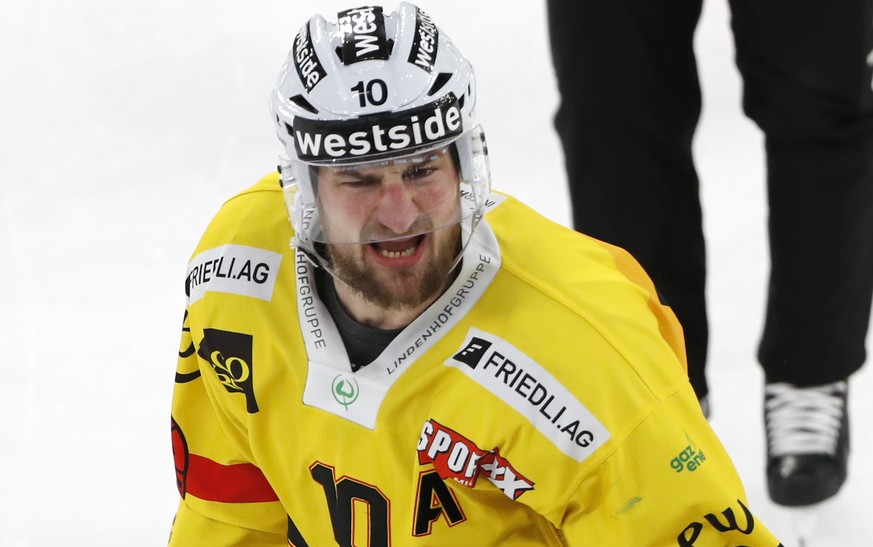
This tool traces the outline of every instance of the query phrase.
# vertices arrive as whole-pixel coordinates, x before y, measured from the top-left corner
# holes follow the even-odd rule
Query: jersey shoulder
[[[293,263],[293,249],[289,246],[293,233],[288,218],[278,173],[271,173],[225,202],[208,225],[190,259],[186,270],[185,291],[192,317],[203,315],[199,310],[204,306],[193,306],[198,302],[209,301],[212,315],[223,309],[221,316],[234,317],[242,307],[249,308],[254,304],[267,305],[274,301],[276,291],[287,292]]]
[[[208,225],[193,255],[209,248],[230,243],[277,251],[281,251],[288,247],[292,234],[278,173],[274,172],[263,177],[259,181],[225,201],[219,210]]]
[[[639,389],[656,393],[656,398],[667,397],[686,381],[684,340],[681,328],[671,309],[662,303],[652,281],[633,257],[624,250],[553,222],[515,199],[508,197],[486,216],[498,239],[501,253],[502,292],[526,296],[518,313],[531,316],[530,327],[520,336],[515,332],[511,338],[535,351],[550,345],[575,355],[587,355],[600,360],[601,370],[616,370],[620,367],[630,367]],[[557,352],[549,351],[554,357],[552,366],[572,368],[575,361],[558,358]],[[608,362],[613,368],[603,367]]]
[[[643,291],[655,293],[654,287],[646,273],[633,257],[623,249],[561,225],[543,216],[515,198],[504,196],[503,202],[486,217],[494,229],[500,244],[503,268],[524,281],[551,296],[591,294],[572,290],[575,282],[596,283],[614,283],[636,285]]]

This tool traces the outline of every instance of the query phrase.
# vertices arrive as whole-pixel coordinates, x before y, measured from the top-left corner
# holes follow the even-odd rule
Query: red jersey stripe
[[[187,476],[187,493],[204,500],[231,503],[250,503],[278,501],[278,497],[259,468],[252,464],[246,463],[227,465],[220,464],[206,457],[190,454]]]

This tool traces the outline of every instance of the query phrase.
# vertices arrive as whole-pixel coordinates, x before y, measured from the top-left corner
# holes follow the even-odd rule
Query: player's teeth
[[[418,246],[414,246],[402,251],[390,251],[383,249],[380,250],[382,256],[389,258],[394,258],[407,257],[414,253],[417,247]]]

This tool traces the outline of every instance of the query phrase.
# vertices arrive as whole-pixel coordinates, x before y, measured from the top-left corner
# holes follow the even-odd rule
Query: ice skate
[[[765,386],[765,425],[767,437],[767,480],[769,495],[775,503],[789,507],[807,506],[821,502],[835,495],[846,479],[849,442],[847,398],[847,382],[845,380],[825,385],[801,388],[785,383],[770,383]]]

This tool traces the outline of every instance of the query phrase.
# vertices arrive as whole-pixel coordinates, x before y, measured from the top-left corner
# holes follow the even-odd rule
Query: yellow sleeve
[[[287,546],[288,518],[267,479],[247,454],[239,432],[231,427],[225,413],[210,396],[204,375],[216,376],[210,365],[199,359],[185,316],[172,407],[172,441],[177,483],[181,499],[173,524],[169,546],[207,545],[211,547],[234,546]]]
[[[592,476],[586,478],[575,492],[561,528],[568,545],[676,545],[682,547],[745,545],[752,547],[777,547],[781,544],[754,515],[748,505],[742,484],[728,455],[701,413],[693,392],[689,385],[664,401],[638,426]]]
[[[661,336],[667,343],[687,372],[687,360],[684,336],[681,325],[668,305],[660,301],[660,296],[653,283],[640,264],[626,250],[601,241],[591,239],[612,256],[616,269],[629,280],[639,287],[645,290],[648,296],[647,307],[657,321],[658,329]]]

